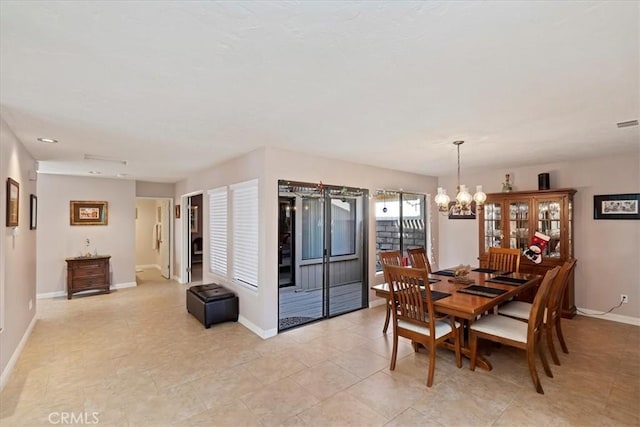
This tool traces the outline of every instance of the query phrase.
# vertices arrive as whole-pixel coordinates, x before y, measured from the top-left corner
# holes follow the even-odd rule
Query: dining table
[[[437,271],[428,275],[434,308],[435,312],[452,316],[457,320],[468,326],[483,314],[493,315],[493,308],[504,302],[514,298],[517,294],[539,285],[543,276],[534,274],[510,272],[484,268],[474,268],[463,278],[455,276],[456,268],[449,268]],[[386,299],[388,304],[391,296],[387,282],[370,287],[377,296]],[[478,355],[477,366],[488,371],[492,369],[491,363],[485,358]],[[470,351],[467,343],[463,342],[461,350],[463,355],[470,358]],[[447,343],[447,347],[453,348],[453,344]]]

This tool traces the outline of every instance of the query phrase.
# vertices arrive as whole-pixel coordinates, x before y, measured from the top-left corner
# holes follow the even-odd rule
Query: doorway
[[[326,185],[320,185],[280,180],[279,185],[279,254],[278,258],[279,278],[279,331],[321,319],[335,316],[363,308],[368,305],[367,277],[367,235],[368,191],[364,189]]]
[[[136,199],[136,272],[152,269],[157,269],[164,279],[171,279],[171,240],[172,232],[171,228],[172,200],[167,198],[159,199],[140,197]]]

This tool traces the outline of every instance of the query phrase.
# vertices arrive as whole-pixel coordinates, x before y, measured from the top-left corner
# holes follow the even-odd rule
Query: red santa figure
[[[542,262],[542,254],[548,243],[551,237],[540,232],[536,231],[532,239],[531,244],[528,249],[524,250],[524,255],[534,263],[539,264]]]

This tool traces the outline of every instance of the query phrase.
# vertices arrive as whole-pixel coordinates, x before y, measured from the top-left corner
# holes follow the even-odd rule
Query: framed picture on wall
[[[459,210],[455,208],[456,202],[452,200],[449,204],[449,212],[448,219],[476,219],[476,209],[475,202],[471,202],[471,206],[469,210]]]
[[[7,178],[6,189],[6,227],[17,227],[19,224],[19,183],[11,178]]]
[[[634,219],[640,219],[640,193],[632,193],[630,194],[598,195],[594,195],[594,219],[613,219],[617,220]]]
[[[108,225],[108,202],[104,201],[70,201],[70,225]]]

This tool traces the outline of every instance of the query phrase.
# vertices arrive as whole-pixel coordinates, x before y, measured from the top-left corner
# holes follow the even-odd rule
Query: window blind
[[[220,274],[226,277],[227,273],[227,231],[228,201],[227,188],[223,187],[209,191],[209,228],[210,262],[209,264],[210,272]]]
[[[232,207],[233,279],[257,288],[258,284],[258,250],[259,246],[258,223],[258,179],[231,186],[232,198]]]

